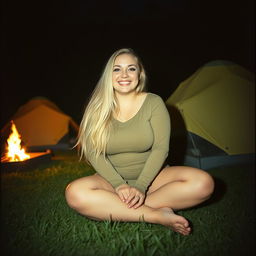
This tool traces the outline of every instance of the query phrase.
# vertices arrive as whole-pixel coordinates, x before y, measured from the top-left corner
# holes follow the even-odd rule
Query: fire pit
[[[27,153],[30,157],[31,158],[22,161],[18,161],[12,162],[9,161],[4,157],[1,158],[1,162],[2,170],[5,171],[24,171],[29,170],[35,168],[40,165],[40,164],[45,163],[51,160],[51,152],[52,151],[48,150],[45,152],[41,152]]]
[[[28,170],[36,167],[40,164],[47,162],[51,160],[51,152],[52,151],[48,150],[45,152],[33,152],[29,153],[25,152],[25,149],[21,147],[21,137],[17,130],[15,125],[13,121],[12,124],[11,128],[12,132],[7,140],[8,145],[6,154],[2,157],[1,158],[1,162],[2,170],[5,171],[19,171]]]

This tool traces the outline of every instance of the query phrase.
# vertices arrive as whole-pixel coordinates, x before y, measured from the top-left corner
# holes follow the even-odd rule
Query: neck
[[[133,101],[137,98],[138,94],[135,90],[134,92],[128,93],[130,94],[125,94],[115,93],[115,95],[119,105],[122,105]]]

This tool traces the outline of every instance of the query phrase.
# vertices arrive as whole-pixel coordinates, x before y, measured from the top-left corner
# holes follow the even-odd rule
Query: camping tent
[[[79,127],[70,116],[66,114],[59,109],[56,104],[45,98],[37,97],[30,100],[19,108],[12,118],[23,141],[26,146],[31,149],[59,148],[68,147],[70,143],[70,132],[77,133],[79,128]],[[9,134],[10,126],[10,122],[2,129],[1,133],[6,135],[7,130]]]
[[[253,74],[242,67],[234,63],[225,61],[213,61],[201,67],[193,74],[179,85],[172,95],[167,99],[166,104],[177,112],[184,123],[185,133],[187,143],[186,148],[185,163],[207,169],[216,166],[243,161],[254,158],[255,150],[255,87]]]

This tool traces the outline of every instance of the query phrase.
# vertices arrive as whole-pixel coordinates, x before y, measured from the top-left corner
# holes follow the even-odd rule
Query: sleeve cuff
[[[143,186],[144,185],[135,184],[134,187],[136,188],[144,194],[145,194],[147,187]]]
[[[111,183],[111,185],[115,188],[116,188],[121,185],[124,184],[128,184],[124,181],[120,181],[120,182]]]

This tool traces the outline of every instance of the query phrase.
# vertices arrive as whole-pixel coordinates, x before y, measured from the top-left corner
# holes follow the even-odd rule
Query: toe
[[[190,227],[186,228],[182,225],[181,224],[177,224],[173,226],[173,229],[174,231],[179,233],[183,235],[189,235],[191,231],[191,228]]]
[[[172,230],[180,234],[184,235],[185,234],[184,230],[183,230],[179,228],[176,228]]]
[[[187,222],[185,222],[184,225],[184,227],[188,228],[189,227],[189,223]]]
[[[174,230],[176,230],[180,232],[181,233],[186,233],[187,231],[185,227],[184,229],[184,226],[180,224],[176,224],[175,226],[174,224]]]

